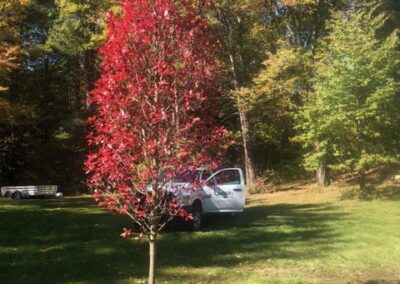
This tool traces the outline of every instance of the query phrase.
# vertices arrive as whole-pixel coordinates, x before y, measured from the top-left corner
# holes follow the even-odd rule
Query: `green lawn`
[[[395,198],[383,200],[363,201],[339,201],[339,193],[327,191],[309,191],[279,193],[252,197],[244,213],[234,218],[226,217],[209,217],[200,232],[192,233],[181,227],[172,227],[161,235],[158,250],[158,283],[357,283],[400,283],[400,200]],[[120,216],[114,216],[95,206],[90,198],[65,198],[61,200],[26,200],[18,201],[0,200],[0,283],[143,283],[147,273],[147,242],[140,244],[119,237],[122,227],[129,224],[129,220]]]

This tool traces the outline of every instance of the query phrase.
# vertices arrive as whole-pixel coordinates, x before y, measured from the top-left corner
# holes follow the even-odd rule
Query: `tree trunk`
[[[359,171],[358,175],[359,175],[358,179],[361,193],[362,193],[366,191],[366,182],[365,171],[361,170],[362,171]]]
[[[242,103],[239,98],[235,99],[236,106],[238,110],[240,119],[240,126],[242,135],[244,152],[245,176],[246,174],[246,184],[250,186],[254,183],[255,179],[255,175],[254,166],[252,159],[250,145],[249,125],[248,123],[247,114],[245,110],[242,105]],[[231,69],[233,76],[233,81],[235,90],[237,90],[239,87],[238,75],[235,66],[235,61],[234,57],[231,52],[229,55],[231,65]]]
[[[317,170],[316,177],[318,186],[321,187],[326,187],[330,185],[330,178],[329,169],[326,164],[321,164]]]
[[[249,127],[247,118],[246,113],[238,103],[238,108],[240,119],[241,129],[243,142],[244,154],[245,169],[246,177],[246,181],[247,185],[251,186],[254,183],[255,179],[255,174],[254,167],[251,155],[250,142]]]
[[[156,234],[151,233],[149,239],[149,269],[148,280],[148,284],[154,284],[155,282],[155,278],[156,258]]]

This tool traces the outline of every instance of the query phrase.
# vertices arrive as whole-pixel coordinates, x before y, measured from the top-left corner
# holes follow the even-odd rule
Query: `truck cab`
[[[183,177],[171,182],[169,190],[175,194],[180,199],[183,206],[187,211],[193,213],[193,218],[191,226],[195,230],[199,228],[201,224],[203,215],[213,213],[229,213],[233,214],[243,211],[245,206],[245,186],[242,169],[236,168],[226,168],[217,171],[214,173],[205,169],[200,169],[188,174]],[[195,179],[201,180],[200,185],[195,189],[184,190]]]

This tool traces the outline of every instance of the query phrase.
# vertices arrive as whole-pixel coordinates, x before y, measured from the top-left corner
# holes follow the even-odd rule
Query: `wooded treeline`
[[[329,173],[358,172],[361,189],[365,188],[365,172],[372,167],[398,163],[400,151],[400,112],[399,73],[400,53],[398,40],[400,24],[400,3],[395,0],[367,1],[323,0],[215,0],[209,14],[215,33],[220,37],[223,48],[219,52],[225,80],[221,84],[225,99],[219,119],[231,132],[237,143],[229,149],[226,164],[245,167],[248,184],[265,179],[294,179],[317,174],[320,186],[329,185]],[[99,75],[97,51],[104,36],[107,11],[119,13],[118,0],[0,0],[0,185],[33,184],[57,184],[65,191],[81,191],[85,189],[83,162],[88,151],[85,138],[87,134],[86,119],[91,110],[85,100]]]

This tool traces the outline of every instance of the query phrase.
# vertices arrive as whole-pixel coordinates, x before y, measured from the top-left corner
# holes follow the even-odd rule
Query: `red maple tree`
[[[227,130],[215,124],[218,107],[218,91],[217,82],[219,70],[214,52],[219,48],[218,42],[212,36],[209,25],[204,13],[209,3],[204,1],[182,0],[121,0],[122,16],[108,15],[108,34],[100,51],[102,74],[90,96],[89,102],[93,107],[96,114],[88,119],[93,130],[88,137],[88,142],[94,151],[87,157],[86,166],[89,186],[95,190],[95,197],[99,204],[119,213],[128,215],[136,225],[129,229],[124,228],[122,236],[148,237],[150,246],[149,284],[154,282],[155,257],[155,246],[157,235],[164,225],[177,215],[190,220],[190,214],[183,209],[177,197],[167,191],[162,180],[172,180],[178,175],[205,165],[212,168],[218,167],[226,144]]]

